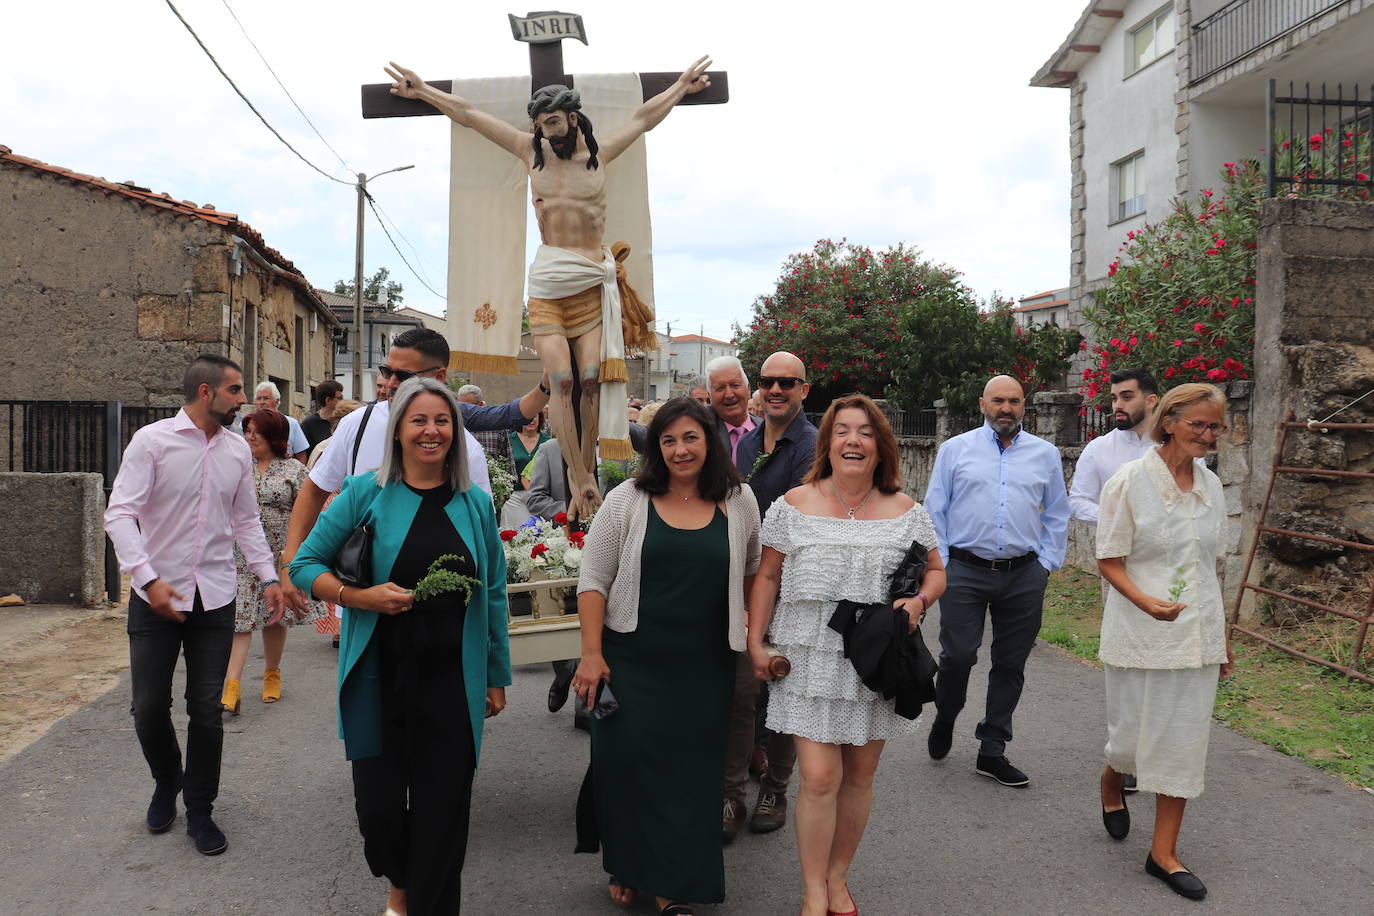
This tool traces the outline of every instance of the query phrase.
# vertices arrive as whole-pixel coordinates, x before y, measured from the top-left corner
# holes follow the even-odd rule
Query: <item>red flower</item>
[[[1210,369],[1206,374],[1207,378],[1212,381],[1220,381],[1229,377],[1229,373],[1224,369],[1218,368]]]
[[[568,516],[563,511],[555,514],[552,520],[555,525],[566,525],[568,521]]]
[[[1115,260],[1108,265],[1108,276],[1111,277],[1116,274],[1120,266],[1119,260]]]
[[[1171,343],[1175,347],[1182,347],[1184,342],[1180,339],[1176,339]]]
[[[516,537],[517,531],[508,529],[500,531],[500,537],[503,542],[507,542]]]
[[[1309,137],[1309,148],[1314,151],[1322,149],[1323,137],[1319,134],[1314,134]]]
[[[1164,374],[1165,378],[1172,378],[1178,371],[1173,367],[1167,367]]]
[[[1200,334],[1204,332],[1206,328],[1205,324],[1201,323],[1195,323],[1193,326],[1194,333]]]
[[[539,543],[532,548],[530,555],[532,559],[537,557],[544,553],[548,552],[549,549],[547,545]]]

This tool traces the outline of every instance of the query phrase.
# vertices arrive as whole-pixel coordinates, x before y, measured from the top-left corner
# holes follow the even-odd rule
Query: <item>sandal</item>
[[[671,903],[661,908],[659,916],[694,916],[693,912],[689,904],[679,903]]]
[[[635,894],[635,889],[628,886],[619,878],[615,876],[611,876],[608,882],[608,890],[612,892],[612,900],[620,906],[629,907],[634,904]],[[627,891],[630,895],[629,899],[622,901],[615,898],[614,893],[616,889],[623,891]]]

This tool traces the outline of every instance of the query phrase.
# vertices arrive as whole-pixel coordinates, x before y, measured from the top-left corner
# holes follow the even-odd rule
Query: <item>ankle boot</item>
[[[269,668],[264,671],[262,697],[262,703],[273,703],[279,700],[281,696],[281,687],[282,677],[280,668]]]
[[[233,715],[237,716],[240,711],[240,680],[226,680],[221,702],[221,704],[226,711]]]

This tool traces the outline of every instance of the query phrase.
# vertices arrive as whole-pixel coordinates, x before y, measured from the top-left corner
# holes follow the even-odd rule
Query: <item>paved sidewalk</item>
[[[1011,757],[1033,777],[1028,790],[1005,789],[973,773],[973,729],[987,667],[976,668],[974,707],[964,713],[950,758],[938,765],[926,757],[923,735],[888,748],[878,772],[873,815],[851,881],[864,916],[919,914],[1093,914],[1365,912],[1374,893],[1374,797],[1215,725],[1206,793],[1189,807],[1182,847],[1184,860],[1207,882],[1212,894],[1200,905],[1175,896],[1142,872],[1154,803],[1147,795],[1132,798],[1136,829],[1125,843],[1110,842],[1101,827],[1096,791],[1104,734],[1101,672],[1042,644],[1032,656]],[[184,833],[184,816],[167,835],[149,836],[141,821],[151,786],[132,731],[126,673],[114,690],[70,716],[0,770],[0,914],[380,914],[386,887],[366,871],[352,810],[349,772],[334,732],[332,706],[335,654],[326,639],[304,629],[291,634],[285,655],[285,698],[273,707],[258,702],[262,660],[256,642],[247,674],[242,716],[226,718],[225,770],[217,818],[230,840],[228,853],[212,860],[197,855]],[[556,717],[546,712],[547,665],[518,669],[507,712],[490,723],[476,788],[464,896],[470,914],[609,914],[621,911],[607,900],[598,858],[573,855],[572,808],[587,756],[586,735],[572,729],[569,709]],[[791,916],[801,900],[794,836],[790,827],[765,837],[745,835],[726,851],[728,901],[699,913]]]

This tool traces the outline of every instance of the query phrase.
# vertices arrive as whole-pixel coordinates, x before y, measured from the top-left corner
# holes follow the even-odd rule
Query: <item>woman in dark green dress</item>
[[[759,514],[752,492],[741,483],[707,410],[688,398],[677,398],[664,405],[649,427],[643,470],[634,484],[610,491],[586,538],[578,588],[583,652],[572,685],[581,702],[594,705],[600,682],[610,684],[620,709],[592,723],[592,760],[578,803],[578,852],[595,852],[601,844],[612,899],[628,906],[638,893],[653,894],[661,914],[691,914],[687,901],[714,903],[724,900],[724,868],[719,823],[719,800],[737,651],[744,649],[744,595],[759,560]]]

